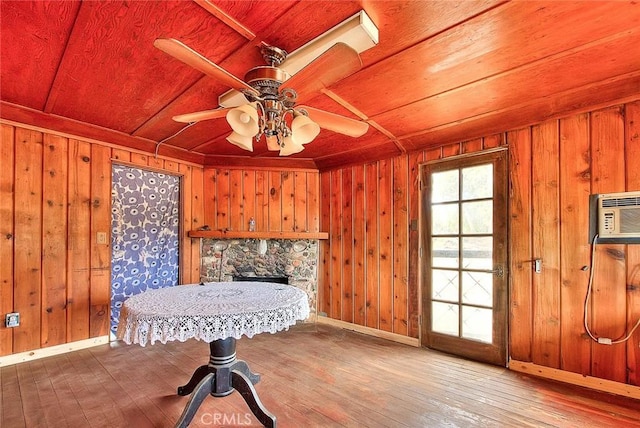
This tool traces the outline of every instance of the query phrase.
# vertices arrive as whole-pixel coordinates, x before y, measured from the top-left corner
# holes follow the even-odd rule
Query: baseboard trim
[[[0,356],[0,367],[2,367],[56,355],[58,355],[91,347],[109,343],[109,336],[105,335],[99,337],[82,340],[54,346],[4,356]]]
[[[316,322],[322,324],[330,325],[344,329],[353,331],[368,335],[373,336],[392,341],[416,347],[420,347],[419,339],[405,336],[395,333],[388,332],[339,320],[332,319],[325,316],[317,316]]]
[[[509,363],[509,369],[515,371],[571,384],[636,399],[640,399],[640,387],[590,376],[584,376],[580,374],[543,366],[532,363],[515,360],[511,359]]]

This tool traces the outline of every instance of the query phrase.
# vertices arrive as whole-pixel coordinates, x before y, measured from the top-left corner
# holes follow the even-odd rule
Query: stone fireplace
[[[286,277],[289,284],[304,290],[309,295],[309,303],[311,311],[310,320],[315,320],[317,310],[318,241],[314,239],[269,239],[265,240],[257,239],[221,239],[203,238],[201,254],[201,282],[233,281],[235,277],[270,277],[279,278]]]

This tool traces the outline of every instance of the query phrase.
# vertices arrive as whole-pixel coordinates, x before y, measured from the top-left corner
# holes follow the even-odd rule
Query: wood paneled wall
[[[191,230],[200,227],[204,208],[202,168],[168,159],[158,159],[97,142],[67,137],[52,132],[2,123],[0,131],[0,314],[20,312],[20,327],[5,329],[4,322],[0,322],[0,355],[7,355],[81,340],[108,334],[110,298],[110,244],[97,244],[97,232],[106,232],[109,242],[111,218],[111,168],[112,160],[182,175],[182,202],[183,230]],[[180,257],[181,282],[186,283],[199,281],[199,243],[187,238],[184,232]]]
[[[588,337],[583,324],[585,296],[589,280],[591,248],[589,241],[589,194],[640,190],[640,101],[550,121],[524,129],[507,133],[511,157],[511,249],[511,357],[516,360],[640,386],[640,329],[626,343],[614,345],[598,345]],[[615,339],[624,336],[640,316],[640,245],[597,244],[596,248],[592,298],[589,307],[589,325],[593,335]],[[530,261],[534,258],[541,258],[544,266],[540,274],[532,273]]]
[[[640,386],[640,328],[626,345],[598,345],[587,337],[583,325],[583,309],[589,274],[582,268],[590,266],[589,221],[589,194],[596,193],[640,190],[640,101],[576,115],[517,130],[363,165],[321,173],[321,229],[330,233],[331,241],[322,244],[319,289],[319,310],[331,318],[418,338],[418,265],[418,233],[415,226],[418,218],[418,163],[507,144],[510,152],[510,352],[512,359]],[[625,333],[640,316],[640,245],[602,245],[597,246],[593,296],[589,317],[591,330],[597,335],[616,339]],[[531,261],[542,257],[542,274],[533,274]]]
[[[402,335],[417,338],[419,333],[418,240],[419,193],[418,188],[419,164],[426,161],[496,147],[502,143],[502,134],[414,153],[386,160],[321,173],[321,230],[331,233],[329,242],[321,242],[319,285],[319,311],[331,318]]]
[[[204,205],[205,210],[204,223],[212,230],[248,231],[250,218],[254,218],[257,231],[288,232],[319,232],[319,174],[317,170],[246,169],[236,168],[205,168],[204,173],[205,198]]]

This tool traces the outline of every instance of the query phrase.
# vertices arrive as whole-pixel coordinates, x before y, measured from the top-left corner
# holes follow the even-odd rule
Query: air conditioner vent
[[[604,208],[621,207],[640,206],[640,197],[627,197],[623,198],[604,198],[602,201],[602,207]]]

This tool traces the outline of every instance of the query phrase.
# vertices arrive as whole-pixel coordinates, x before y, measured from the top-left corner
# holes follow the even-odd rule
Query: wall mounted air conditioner
[[[640,191],[613,193],[591,195],[591,219],[592,227],[591,240],[595,231],[598,233],[598,242],[605,243],[618,243],[623,244],[636,243],[640,243]],[[597,223],[593,225],[595,219]]]

